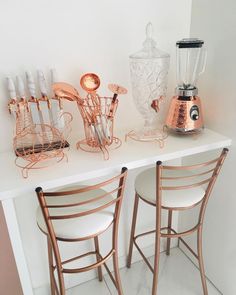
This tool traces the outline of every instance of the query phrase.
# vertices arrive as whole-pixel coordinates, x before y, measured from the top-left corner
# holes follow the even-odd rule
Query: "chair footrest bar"
[[[64,261],[63,260],[62,265],[76,260],[83,258],[90,255],[94,255],[97,253],[94,251],[90,251],[92,252],[88,252],[86,253],[72,258]]]
[[[175,233],[173,234],[167,234],[161,233],[161,237],[166,238],[178,238],[189,235],[193,233],[199,228],[200,224],[198,224],[189,230],[182,232],[176,232],[174,229],[166,227],[161,228],[161,231],[165,230],[169,230]]]
[[[174,229],[167,227],[163,227],[162,226],[161,231],[165,230],[169,230],[174,233],[167,234],[161,233],[161,237],[166,238],[179,238],[183,236],[186,236],[193,233],[194,232],[199,228],[199,224],[197,224],[197,225],[189,230],[182,232],[179,233],[174,230]],[[146,235],[150,234],[155,233],[156,230],[150,230],[152,231],[145,232],[135,236],[134,239],[135,240]]]
[[[70,268],[72,269],[63,268],[62,271],[64,273],[78,273],[88,271],[92,269],[96,268],[101,265],[105,263],[105,261],[109,259],[114,253],[114,249],[113,249],[103,258],[102,256],[102,260],[99,261],[93,264],[89,265],[85,267],[77,268]],[[95,252],[89,252],[85,254],[77,257],[78,259],[86,256],[93,254],[98,254]],[[76,259],[71,260],[72,261]]]

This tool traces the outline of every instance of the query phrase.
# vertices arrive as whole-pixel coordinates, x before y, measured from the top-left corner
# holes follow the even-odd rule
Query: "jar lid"
[[[169,58],[170,56],[169,54],[161,50],[156,47],[156,43],[154,39],[152,38],[153,34],[153,28],[152,23],[149,22],[146,27],[146,39],[143,43],[143,49],[131,55],[130,56],[131,59],[146,59],[165,58]]]
[[[204,41],[197,38],[185,38],[181,40],[176,42],[176,46],[180,48],[201,48],[203,46],[204,42]]]

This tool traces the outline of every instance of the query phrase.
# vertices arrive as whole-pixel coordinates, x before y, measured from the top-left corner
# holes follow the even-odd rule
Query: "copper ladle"
[[[101,147],[103,143],[103,133],[100,126],[99,122],[102,120],[102,116],[98,116],[101,112],[100,97],[96,94],[96,90],[99,88],[100,84],[100,79],[96,74],[92,73],[87,73],[82,76],[80,80],[80,84],[83,90],[84,90],[88,93],[87,97],[88,105],[90,112],[89,114],[92,120],[92,125],[94,129],[95,133],[95,136],[98,140]],[[91,99],[92,105],[90,105],[89,99]],[[102,121],[101,124],[103,124]],[[104,126],[101,127],[104,128]]]
[[[94,92],[99,88],[100,84],[100,79],[96,74],[92,73],[87,73],[83,75],[80,80],[80,84],[83,89],[89,93]]]

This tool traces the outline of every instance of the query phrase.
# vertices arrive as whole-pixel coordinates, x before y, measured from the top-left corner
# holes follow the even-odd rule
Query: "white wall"
[[[233,0],[224,1],[216,0],[194,0],[192,8],[191,37],[195,36],[204,39],[208,52],[208,61],[206,71],[199,81],[199,91],[204,105],[205,115],[205,126],[228,136],[235,140],[236,136],[235,128],[236,124],[236,89],[235,78],[236,60],[235,56],[236,52],[236,2]],[[236,294],[235,276],[236,272],[236,241],[235,226],[236,222],[235,215],[236,202],[235,195],[235,175],[236,153],[235,141],[230,149],[230,153],[216,185],[206,213],[206,217],[204,231],[204,255],[207,275],[224,295],[229,295]],[[180,225],[183,225],[183,221],[189,220],[191,216],[188,218],[180,219]]]
[[[175,54],[175,43],[178,39],[189,36],[191,11],[191,1],[187,0],[144,0],[146,1],[124,0],[117,1],[111,0],[89,1],[73,0],[69,1],[55,0],[43,0],[39,1],[23,0],[3,0],[0,4],[0,86],[0,116],[1,120],[0,143],[0,151],[11,150],[13,121],[7,111],[7,96],[4,79],[6,75],[24,74],[25,69],[33,71],[40,68],[46,72],[52,67],[56,68],[61,79],[71,83],[79,88],[79,79],[83,73],[92,71],[100,75],[102,83],[101,93],[106,94],[106,85],[111,82],[118,83],[128,88],[129,94],[125,97],[121,97],[116,120],[116,128],[129,130],[141,121],[140,117],[133,104],[130,87],[128,55],[141,49],[141,45],[145,38],[145,26],[150,20],[153,24],[155,38],[158,42],[158,46],[172,55],[169,79],[169,97],[173,94],[175,83],[175,72],[174,68]],[[21,222],[21,229],[24,240],[24,247],[27,254],[34,287],[45,286],[48,282],[45,243],[35,224],[35,215],[36,199],[34,194],[30,196],[22,196],[22,203],[19,199],[16,203],[18,216]],[[130,173],[121,226],[122,232],[120,251],[121,256],[127,254],[128,237],[133,199],[133,182],[136,172]],[[82,133],[83,128],[75,107],[69,103],[65,105],[66,110],[71,110],[74,116],[73,131],[74,137]],[[149,211],[142,211],[142,229],[151,224]],[[166,113],[168,104],[164,104],[162,116]]]
[[[51,67],[56,67],[60,79],[71,83],[80,89],[79,80],[83,73],[92,71],[100,75],[102,85],[100,94],[108,95],[107,84],[113,82],[126,86],[130,90],[128,55],[140,50],[145,37],[145,27],[148,22],[152,21],[159,47],[173,55],[175,54],[174,42],[181,37],[189,35],[191,1],[181,0],[176,3],[170,0],[161,0],[157,1],[151,0],[144,1],[124,0],[116,1],[112,0],[90,1],[72,0],[68,2],[63,0],[43,0],[39,1],[21,0],[10,0],[0,2],[0,66],[0,118],[4,125],[0,133],[0,151],[11,149],[13,123],[6,109],[8,95],[6,90],[4,78],[8,75],[24,74],[27,69],[34,71],[39,68],[43,69],[47,74]],[[120,104],[117,115],[116,127],[127,128],[127,116],[130,127],[135,126],[141,118],[135,108],[129,91],[128,95],[120,98]],[[74,116],[73,132],[75,136],[83,130],[75,105],[66,105],[66,109],[75,109]],[[169,79],[172,91],[174,78],[173,71],[171,70]],[[181,17],[185,14],[185,20]]]

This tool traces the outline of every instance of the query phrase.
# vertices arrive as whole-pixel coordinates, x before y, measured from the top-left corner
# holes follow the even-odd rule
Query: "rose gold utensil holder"
[[[19,108],[15,111],[16,127],[15,135],[13,139],[13,145],[16,156],[15,162],[16,166],[22,168],[22,177],[27,178],[30,169],[38,169],[45,168],[61,161],[65,158],[67,161],[67,157],[63,149],[70,146],[66,140],[70,132],[70,123],[72,120],[72,114],[65,112],[60,115],[60,119],[64,119],[64,126],[62,131],[48,124],[34,124],[31,113],[26,103],[23,108]]]
[[[122,143],[121,140],[113,135],[114,121],[114,117],[118,104],[118,100],[113,101],[112,97],[99,97],[99,102],[95,103],[91,100],[85,99],[83,104],[78,104],[78,107],[83,119],[85,136],[85,139],[81,140],[77,143],[77,148],[87,152],[102,152],[105,160],[109,160],[109,152],[108,148],[112,148],[115,149],[121,146]]]

